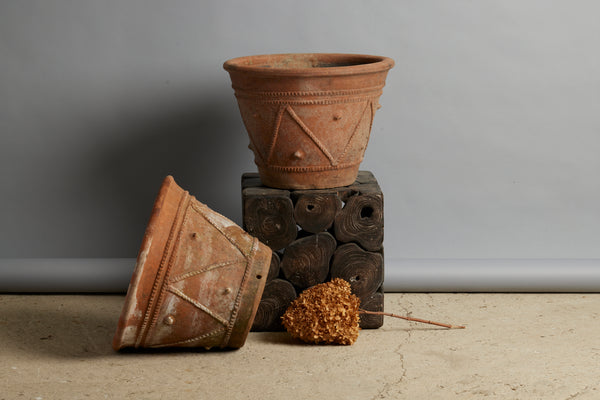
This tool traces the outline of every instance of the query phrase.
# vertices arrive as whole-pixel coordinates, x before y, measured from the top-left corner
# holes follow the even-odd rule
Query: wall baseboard
[[[396,260],[386,260],[386,272],[384,290],[390,292],[600,292],[600,259],[398,259]]]
[[[384,288],[386,292],[600,292],[600,259],[392,259],[386,261],[386,270]],[[9,293],[125,293],[135,265],[135,258],[90,258],[0,259],[0,292]]]
[[[25,293],[46,293],[50,292],[71,293],[126,293],[135,264],[135,259],[128,258],[21,258],[19,259],[0,259],[0,292]]]

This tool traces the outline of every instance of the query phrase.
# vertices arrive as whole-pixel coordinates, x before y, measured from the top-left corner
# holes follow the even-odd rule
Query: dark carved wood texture
[[[365,299],[361,301],[361,308],[368,311],[384,311],[384,296],[383,291],[381,288],[380,290],[372,294]],[[383,325],[383,315],[376,315],[360,314],[360,327],[364,329],[369,329],[378,328]]]
[[[305,289],[325,281],[329,273],[329,266],[331,258],[336,248],[336,240],[331,234],[324,232],[304,237],[293,242],[285,249],[281,265],[281,269],[286,279],[299,289]]]
[[[304,230],[308,232],[315,233],[324,231],[332,227],[335,216],[342,207],[342,201],[336,193],[329,193],[317,190],[311,191],[304,190],[292,192],[295,199],[294,215],[296,223]]]
[[[267,281],[269,281],[274,279],[278,277],[280,273],[280,259],[279,254],[273,251],[270,266],[269,272],[267,277]]]
[[[342,210],[336,215],[334,225],[334,230],[336,238],[343,242],[356,242],[368,251],[376,251],[382,248],[383,240],[383,199],[381,194],[367,194],[350,196]]]
[[[370,295],[376,291],[383,284],[383,258],[381,254],[364,250],[354,243],[349,243],[339,246],[336,250],[331,263],[331,278],[341,278],[349,282],[352,288],[353,293],[360,298],[362,302]]]
[[[245,173],[242,178],[243,223],[246,230],[274,250],[266,289],[252,330],[281,330],[280,317],[273,317],[291,296],[290,286],[295,294],[308,287],[339,276],[350,282],[353,291],[361,300],[361,308],[372,311],[382,311],[384,298],[382,285],[384,269],[383,246],[383,194],[373,174],[367,171],[360,171],[355,183],[349,186],[328,189],[308,190],[282,190],[263,186],[257,173]],[[360,328],[377,328],[383,325],[383,316],[361,315]],[[278,296],[284,300],[274,300]]]
[[[291,303],[296,297],[296,291],[291,283],[282,279],[275,279],[266,283],[264,291],[259,304],[252,328],[255,331],[279,331],[284,329],[281,323],[281,317]]]
[[[243,215],[244,229],[250,234],[256,237],[262,242],[270,247],[274,250],[278,250],[283,248],[290,244],[297,237],[297,226],[294,220],[293,213],[293,205],[291,200],[287,191],[271,189],[262,190],[258,188],[250,188],[243,191]]]

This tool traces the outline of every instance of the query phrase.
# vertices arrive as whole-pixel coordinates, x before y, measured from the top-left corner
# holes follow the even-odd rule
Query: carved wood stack
[[[372,311],[383,311],[383,286],[384,268],[383,245],[383,194],[372,172],[360,171],[356,180],[352,185],[327,189],[284,190],[264,186],[257,173],[245,173],[242,178],[243,218],[244,229],[273,250],[273,255],[265,289],[253,325],[253,330],[272,331],[282,329],[280,317],[299,292],[307,288],[337,277],[347,280],[351,285],[353,293],[361,299],[361,308]],[[377,328],[383,325],[383,316],[361,315],[361,328]]]

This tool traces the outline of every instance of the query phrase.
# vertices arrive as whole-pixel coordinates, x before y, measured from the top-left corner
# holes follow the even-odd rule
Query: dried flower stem
[[[450,329],[465,329],[465,326],[461,326],[453,325],[437,322],[417,318],[402,316],[395,314],[385,312],[375,311],[370,311],[359,309],[359,313],[365,314],[378,315],[388,316],[392,317],[406,320],[410,321],[424,323],[444,327]]]

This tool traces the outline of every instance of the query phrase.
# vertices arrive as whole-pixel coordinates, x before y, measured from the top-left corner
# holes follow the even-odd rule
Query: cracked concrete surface
[[[0,295],[0,399],[158,399],[163,398],[226,399],[404,399],[595,399],[600,398],[600,294],[387,294],[386,298],[386,311],[468,326],[466,330],[452,330],[387,318],[382,329],[362,331],[354,346],[312,346],[295,342],[285,333],[251,333],[245,346],[238,351],[165,351],[121,354],[112,351],[110,345],[124,296],[68,295]]]

